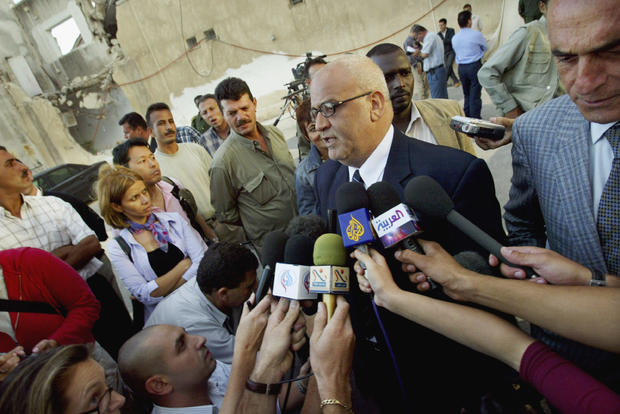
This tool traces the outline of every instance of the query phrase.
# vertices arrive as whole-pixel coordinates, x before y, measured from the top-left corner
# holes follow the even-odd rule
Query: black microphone
[[[359,249],[368,255],[368,245],[376,240],[370,220],[369,207],[369,200],[366,190],[362,184],[358,182],[353,181],[342,184],[338,189],[335,196],[341,235],[345,248],[353,247]],[[361,263],[362,266],[365,270],[365,265]]]
[[[502,262],[510,266],[523,269],[528,277],[536,277],[535,272],[529,267],[516,265],[507,260],[500,252],[502,245],[454,209],[454,204],[443,188],[432,178],[428,176],[418,176],[411,179],[405,188],[404,192],[406,203],[416,210],[429,216],[444,219],[456,227],[481,246],[494,255]]]
[[[282,231],[272,231],[265,235],[261,252],[261,262],[263,266],[263,270],[256,292],[255,304],[258,304],[267,293],[268,289],[273,286],[273,281],[275,266],[277,262],[281,262],[284,257],[285,246],[288,239],[288,235]]]

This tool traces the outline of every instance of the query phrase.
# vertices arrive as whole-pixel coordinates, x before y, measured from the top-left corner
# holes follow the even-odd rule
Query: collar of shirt
[[[230,328],[225,324],[230,317],[224,313],[220,310],[213,304],[209,298],[200,288],[196,280],[194,280],[195,287],[194,288],[204,296],[206,301],[206,306],[209,310],[209,311],[217,321],[219,325],[227,329],[232,329],[233,320],[230,321],[231,326]],[[229,333],[234,334],[234,331]]]
[[[602,124],[591,122],[590,125],[590,131],[591,135],[592,143],[595,144],[601,139],[602,139],[607,130],[620,121],[615,121],[610,123]]]
[[[432,132],[420,114],[412,99],[412,103],[411,118],[410,122],[405,132],[406,135],[436,145],[437,141]]]
[[[228,139],[234,139],[234,141],[239,143],[245,146],[256,151],[262,151],[260,145],[257,141],[250,139],[240,135],[231,129]],[[259,132],[262,135],[266,142],[268,147],[271,152],[271,145],[267,129],[257,122],[256,124]]]
[[[360,175],[365,184],[366,188],[382,179],[392,143],[394,134],[394,128],[391,124],[388,130],[382,140],[371,154],[359,168]],[[354,172],[358,169],[350,166],[348,168],[349,176],[349,180],[351,182]]]

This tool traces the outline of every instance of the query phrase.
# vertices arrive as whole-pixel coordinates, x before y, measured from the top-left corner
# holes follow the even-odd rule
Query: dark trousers
[[[464,111],[466,116],[481,119],[481,108],[482,104],[481,99],[481,86],[477,78],[477,74],[482,65],[481,60],[467,64],[459,64],[458,70],[464,94]]]
[[[447,73],[447,80],[452,79],[454,84],[459,83],[459,79],[457,77],[455,72],[454,71],[453,65],[455,57],[455,53],[454,51],[450,51],[444,54],[444,61]]]
[[[132,321],[123,302],[118,296],[106,278],[97,273],[87,279],[87,283],[94,295],[101,304],[100,316],[93,326],[93,334],[97,342],[117,361],[118,351],[125,341],[136,332],[132,327]]]

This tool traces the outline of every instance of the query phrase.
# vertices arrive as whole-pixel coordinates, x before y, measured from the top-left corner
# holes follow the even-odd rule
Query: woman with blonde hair
[[[200,241],[191,227],[178,213],[168,212],[152,212],[151,199],[141,176],[126,167],[105,165],[100,169],[97,187],[101,214],[108,225],[121,230],[118,237],[109,242],[106,252],[114,269],[133,296],[145,305],[145,321],[161,299],[195,276],[199,264],[205,250],[204,244]]]
[[[120,413],[120,408],[124,405],[125,399],[106,384],[103,368],[89,356],[88,346],[83,345],[69,345],[46,351],[39,355],[26,358],[6,379],[0,387],[0,412],[27,414]]]

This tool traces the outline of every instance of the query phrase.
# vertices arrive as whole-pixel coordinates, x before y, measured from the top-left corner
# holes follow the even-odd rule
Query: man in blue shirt
[[[461,29],[452,39],[452,45],[456,55],[456,61],[459,66],[458,70],[462,85],[464,94],[464,111],[467,117],[477,118],[481,118],[481,86],[478,80],[477,74],[482,65],[481,59],[488,47],[486,41],[480,32],[472,29],[472,13],[466,10],[459,13],[457,19]]]
[[[430,87],[431,97],[435,99],[448,99],[446,71],[444,64],[444,52],[443,41],[436,33],[427,31],[423,26],[416,24],[411,28],[411,36],[416,40],[422,44],[422,49],[414,51],[414,55],[419,56],[423,59],[423,69],[426,73],[428,81]]]

